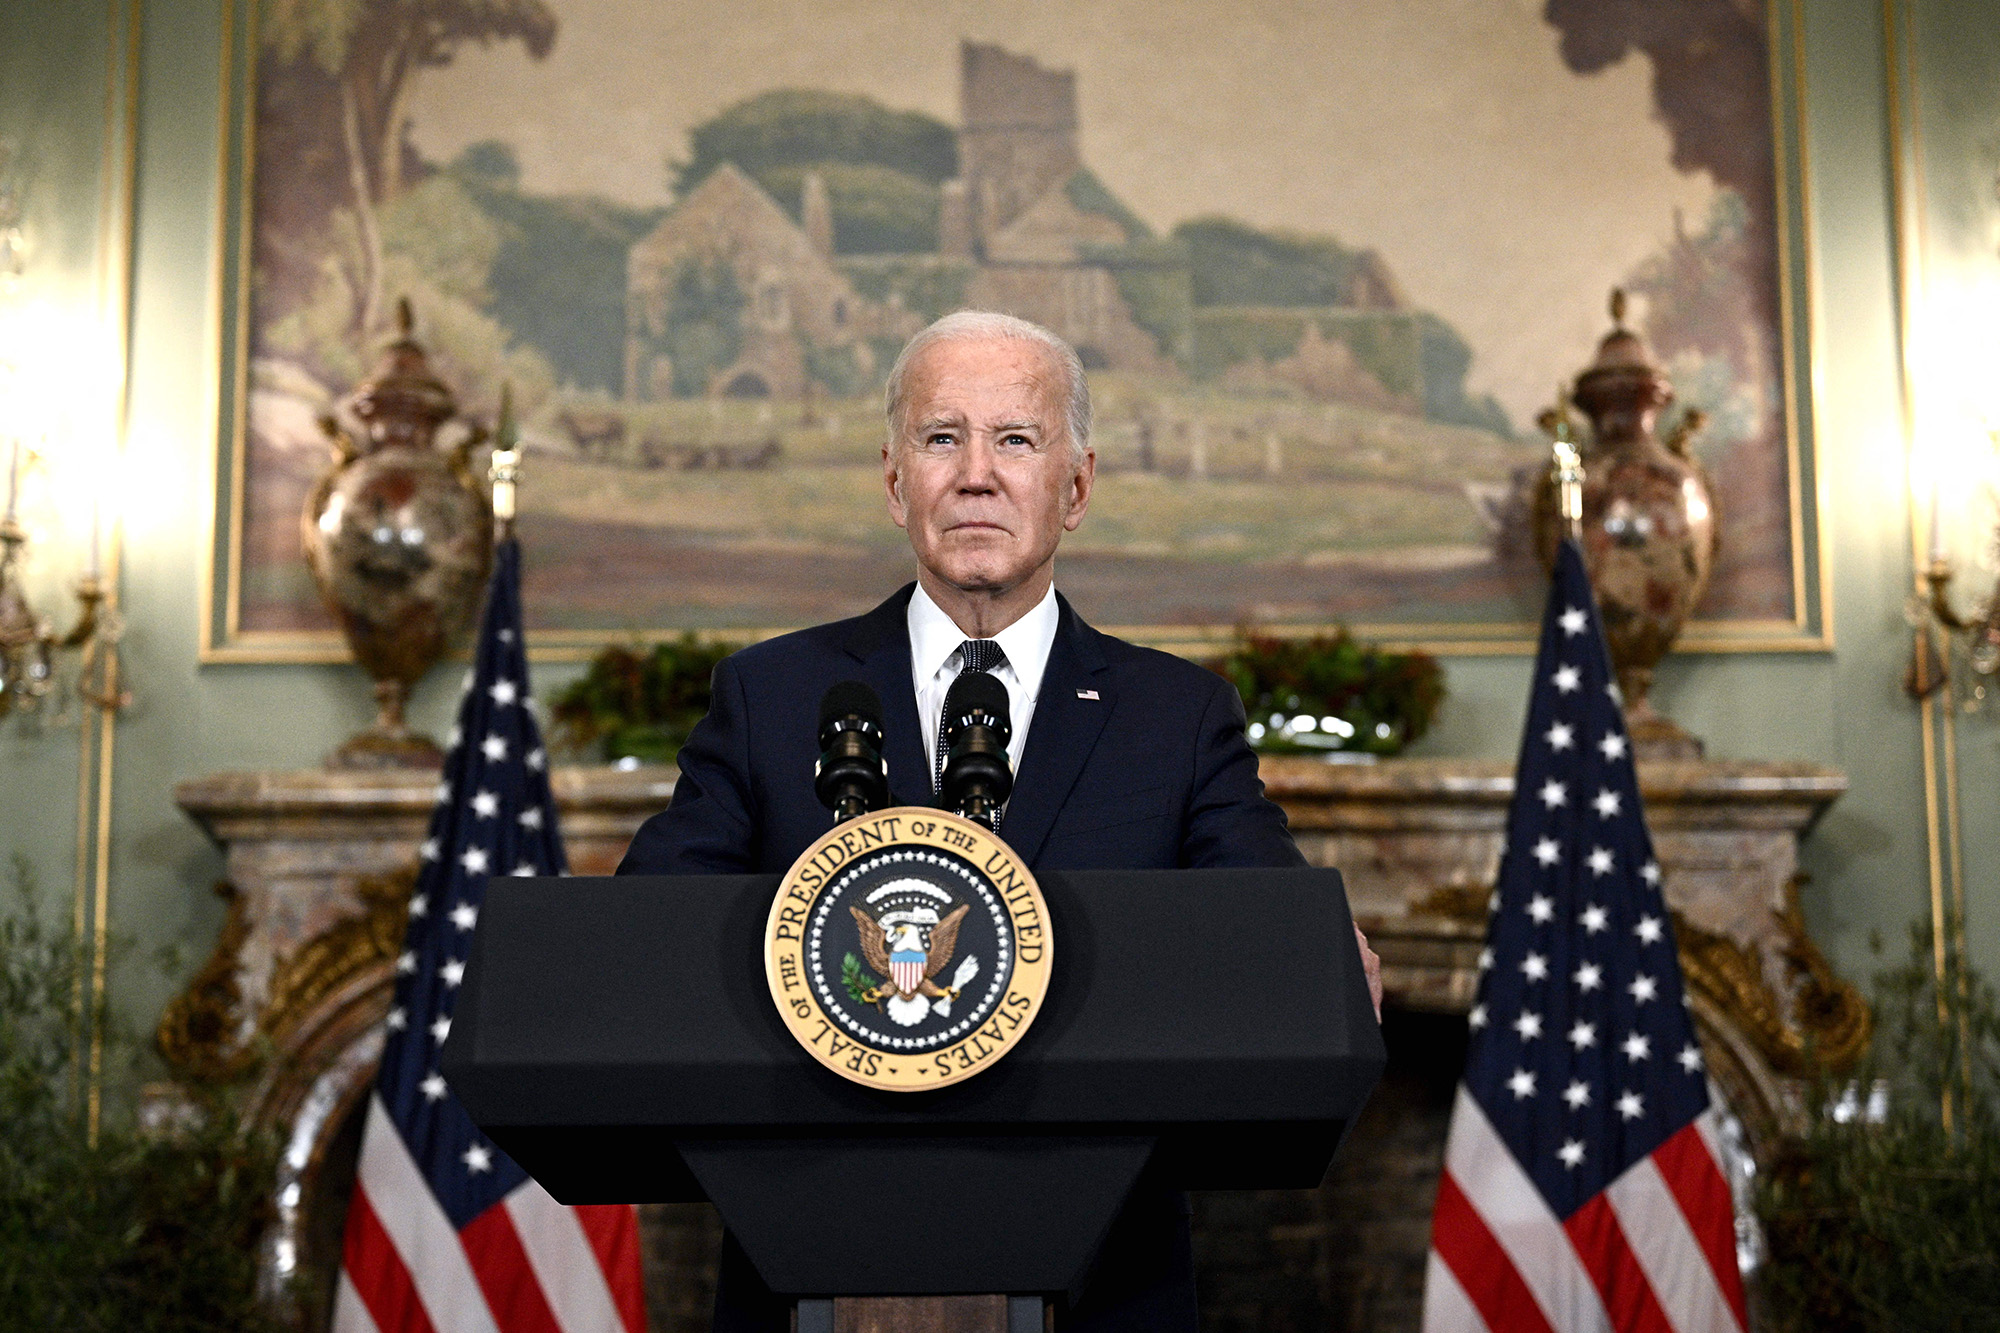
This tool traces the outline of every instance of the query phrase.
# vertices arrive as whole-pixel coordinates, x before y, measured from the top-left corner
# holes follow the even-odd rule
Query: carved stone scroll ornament
[[[1784,905],[1771,914],[1781,935],[1780,958],[1791,993],[1784,997],[1769,984],[1766,961],[1755,948],[1693,925],[1677,913],[1673,914],[1683,971],[1690,986],[1717,1003],[1734,1023],[1743,1028],[1776,1071],[1796,1078],[1845,1071],[1857,1061],[1867,1046],[1871,1028],[1868,1005],[1855,986],[1836,974],[1807,931],[1799,901],[1800,875],[1786,884]]]
[[[413,864],[400,872],[358,879],[354,892],[366,909],[359,915],[345,916],[277,961],[269,981],[266,999],[254,1018],[245,1014],[237,978],[242,948],[252,929],[241,899],[228,884],[217,888],[229,901],[229,913],[211,956],[185,990],[168,1004],[156,1034],[160,1051],[174,1068],[198,1080],[234,1079],[255,1070],[272,1050],[289,1055],[289,1043],[328,1000],[357,982],[388,976],[400,948],[418,868]]]
[[[242,898],[228,882],[215,884],[215,892],[227,902],[227,916],[210,956],[184,989],[167,1004],[155,1034],[159,1050],[172,1067],[199,1082],[230,1081],[250,1071],[258,1063],[258,1050],[251,1038],[256,1023],[244,1013],[237,958],[253,928]]]
[[[1671,912],[1684,979],[1691,993],[1749,1041],[1774,1071],[1794,1078],[1847,1070],[1860,1057],[1868,1041],[1870,1022],[1867,1004],[1856,988],[1834,971],[1808,933],[1799,902],[1800,875],[1787,882],[1783,906],[1770,914],[1782,941],[1778,960],[1766,960],[1759,948],[1693,924],[1678,909]],[[1489,910],[1489,888],[1450,884],[1434,890],[1411,908],[1411,914],[1484,924]],[[1784,993],[1772,985],[1770,961],[1779,962],[1788,984]]]

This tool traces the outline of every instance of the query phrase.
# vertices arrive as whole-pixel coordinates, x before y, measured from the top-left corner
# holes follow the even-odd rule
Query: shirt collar
[[[1037,696],[1061,618],[1053,584],[1040,601],[1024,615],[994,636],[1028,698]],[[914,677],[920,682],[932,679],[968,637],[917,583],[907,614]]]

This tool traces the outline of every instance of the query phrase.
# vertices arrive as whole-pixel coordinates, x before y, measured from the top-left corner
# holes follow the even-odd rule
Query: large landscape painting
[[[864,610],[912,575],[908,546],[882,512],[880,384],[902,341],[936,315],[968,305],[1020,313],[1070,338],[1092,371],[1100,483],[1089,519],[1064,545],[1058,579],[1087,617],[1167,639],[1210,627],[1354,623],[1433,640],[1488,638],[1533,613],[1539,584],[1521,529],[1522,482],[1547,456],[1535,419],[1609,328],[1605,297],[1620,285],[1686,403],[1711,418],[1697,446],[1721,486],[1726,544],[1701,617],[1719,625],[1789,625],[1802,619],[1786,401],[1770,32],[1762,0],[1400,0],[925,4],[910,0],[661,5],[638,0],[258,0],[250,67],[243,431],[224,594],[244,644],[326,628],[297,541],[300,503],[328,456],[316,420],[367,373],[407,295],[423,341],[471,414],[489,418],[510,382],[527,441],[522,520],[530,624],[571,641],[674,630],[761,632]]]

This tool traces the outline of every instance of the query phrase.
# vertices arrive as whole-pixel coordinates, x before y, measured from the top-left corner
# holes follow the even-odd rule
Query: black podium
[[[1337,871],[1223,870],[1041,873],[1055,940],[1055,969],[1041,1014],[1018,1048],[988,1071],[947,1089],[882,1093],[850,1083],[817,1064],[781,1025],[763,977],[761,941],[778,876],[495,879],[489,888],[441,1068],[475,1121],[561,1202],[712,1200],[771,1288],[798,1297],[1074,1292],[1142,1168],[1186,1188],[1314,1188],[1383,1069],[1384,1056]]]

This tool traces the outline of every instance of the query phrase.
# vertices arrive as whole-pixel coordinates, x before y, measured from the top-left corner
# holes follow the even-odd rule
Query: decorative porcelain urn
[[[1612,330],[1601,342],[1595,362],[1576,379],[1571,399],[1590,421],[1590,437],[1582,447],[1582,551],[1602,617],[1635,751],[1647,759],[1699,759],[1702,743],[1657,711],[1648,697],[1654,670],[1708,586],[1719,534],[1712,487],[1688,443],[1705,422],[1701,412],[1690,410],[1664,442],[1655,435],[1660,412],[1673,401],[1672,387],[1645,341],[1624,326],[1625,298],[1620,290],[1611,297]],[[1562,534],[1552,479],[1539,489],[1534,507],[1536,548],[1549,566]]]
[[[343,404],[362,430],[358,441],[331,415],[321,419],[335,458],[306,498],[302,527],[303,547],[309,566],[357,661],[374,680],[379,713],[374,724],[338,747],[328,764],[344,768],[425,767],[440,764],[443,755],[433,740],[409,730],[403,712],[410,690],[467,627],[476,612],[492,560],[493,522],[490,503],[469,468],[469,454],[487,435],[476,425],[449,451],[436,446],[437,429],[458,415],[455,398],[432,372],[425,351],[413,339],[410,305],[403,299],[398,308],[398,333],[374,371]]]

